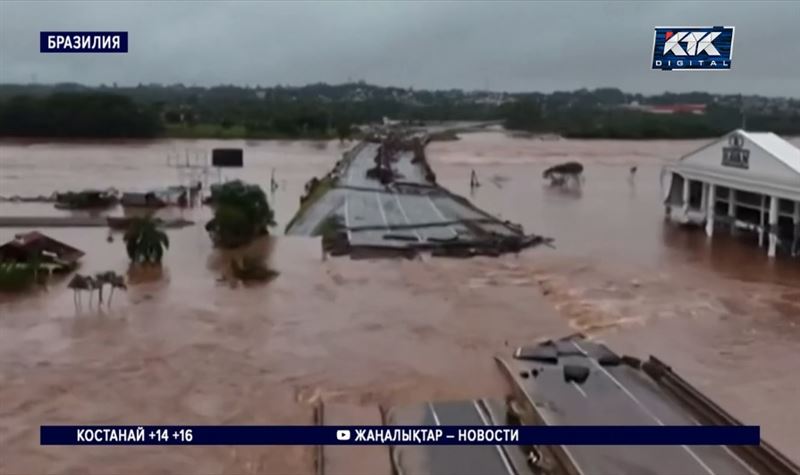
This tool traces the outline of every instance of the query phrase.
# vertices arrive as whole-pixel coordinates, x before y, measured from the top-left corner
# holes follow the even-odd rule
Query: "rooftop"
[[[17,234],[14,239],[0,246],[0,259],[21,260],[30,259],[34,252],[47,252],[55,255],[58,259],[66,264],[70,264],[74,263],[84,255],[84,252],[69,245],[59,241],[37,231],[32,232]]]
[[[800,173],[800,150],[789,142],[777,135],[771,132],[750,132],[740,129],[736,131],[755,144],[791,168],[798,173]]]

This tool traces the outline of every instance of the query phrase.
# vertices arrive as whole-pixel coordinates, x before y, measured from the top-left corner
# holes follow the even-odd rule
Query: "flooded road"
[[[797,262],[769,261],[762,251],[719,234],[710,246],[704,235],[664,224],[659,181],[660,165],[702,145],[705,141],[545,141],[510,138],[498,133],[465,134],[461,141],[432,143],[427,153],[441,184],[490,212],[524,225],[527,231],[555,237],[557,250],[536,249],[500,259],[383,261],[322,260],[319,241],[285,236],[256,243],[247,252],[263,255],[280,276],[265,285],[237,288],[222,280],[227,256],[214,250],[202,226],[209,213],[204,209],[167,211],[197,221],[199,226],[171,231],[162,275],[135,275],[128,293],[115,294],[112,308],[75,310],[72,293],[60,281],[33,295],[0,298],[0,473],[120,473],[313,473],[311,448],[39,447],[39,424],[311,424],[311,404],[318,400],[378,404],[502,395],[505,388],[490,356],[517,344],[582,329],[610,342],[621,352],[658,355],[747,423],[761,423],[764,436],[795,459],[800,459],[800,416],[795,407],[800,388],[793,361],[800,356],[800,267]],[[114,186],[124,191],[178,183],[178,173],[165,165],[168,151],[217,147],[219,141],[161,141],[148,143],[0,145],[0,195],[37,195],[59,190]],[[245,146],[245,170],[224,173],[268,186],[273,167],[281,186],[269,199],[275,207],[278,233],[295,212],[306,180],[329,170],[347,147],[332,143],[232,141],[225,146]],[[80,272],[126,271],[129,265],[119,235],[109,244],[104,228],[43,230],[52,236],[87,251]],[[586,164],[586,182],[579,196],[544,188],[540,174],[545,167],[574,158]],[[0,204],[0,214],[64,214],[48,204]],[[470,197],[469,174],[474,167],[483,185]],[[0,229],[0,242],[21,230]],[[627,179],[631,165],[639,166],[634,180]]]

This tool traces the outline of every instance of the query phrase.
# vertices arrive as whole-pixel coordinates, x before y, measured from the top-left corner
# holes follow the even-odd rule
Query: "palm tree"
[[[80,292],[85,290],[89,292],[89,307],[91,308],[92,293],[94,289],[98,288],[98,282],[91,276],[87,276],[79,274],[75,274],[68,284],[67,287],[74,291],[74,301],[76,310],[81,306],[80,297]]]
[[[108,304],[110,307],[113,294],[114,290],[118,288],[127,291],[127,286],[123,276],[116,274],[110,282],[112,287],[109,296]]]
[[[148,216],[143,218],[135,218],[131,223],[123,238],[125,242],[128,256],[135,263],[145,263],[160,264],[165,249],[169,248],[169,239],[165,232],[159,229],[155,220]]]
[[[108,305],[110,308],[114,290],[118,288],[123,290],[127,290],[127,287],[125,283],[124,277],[113,271],[107,271],[105,272],[95,274],[95,279],[99,293],[99,303],[103,304],[103,289],[106,284],[110,285],[111,287],[108,300]]]

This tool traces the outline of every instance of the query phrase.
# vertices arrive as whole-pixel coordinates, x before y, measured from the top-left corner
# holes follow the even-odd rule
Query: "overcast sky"
[[[76,82],[88,84],[184,83],[188,84],[297,85],[320,81],[334,83],[356,80],[405,87],[545,91],[611,86],[632,92],[692,91],[800,96],[800,1],[773,2],[557,2],[371,2],[163,1],[15,2],[0,0],[0,83],[31,83]],[[736,29],[731,72],[667,72],[650,70],[654,26],[734,25]],[[93,31],[129,31],[129,54],[40,54],[38,33],[43,30]]]

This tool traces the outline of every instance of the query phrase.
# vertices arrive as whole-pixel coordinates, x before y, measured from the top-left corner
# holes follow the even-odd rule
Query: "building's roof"
[[[5,250],[18,250],[26,252],[37,251],[46,251],[54,253],[61,259],[71,262],[76,261],[85,254],[84,252],[69,245],[54,239],[37,231],[27,233],[17,234],[14,239],[0,246],[0,255]]]
[[[779,160],[798,173],[800,173],[800,150],[789,142],[777,135],[771,132],[749,132],[740,129],[736,131],[762,149]]]
[[[683,156],[676,163],[665,166],[668,170],[687,175],[694,180],[714,180],[718,184],[751,192],[775,195],[787,200],[800,200],[800,187],[797,182],[800,178],[800,149],[772,132],[753,132],[737,129]],[[701,152],[711,147],[724,145],[733,134],[741,136],[753,148],[761,152],[772,166],[762,165],[759,173],[743,173],[739,169],[721,166],[717,160],[710,161]]]
[[[22,246],[26,246],[34,242],[39,240],[46,239],[45,235],[37,231],[32,231],[32,232],[17,234],[14,241],[11,242],[15,245]]]

